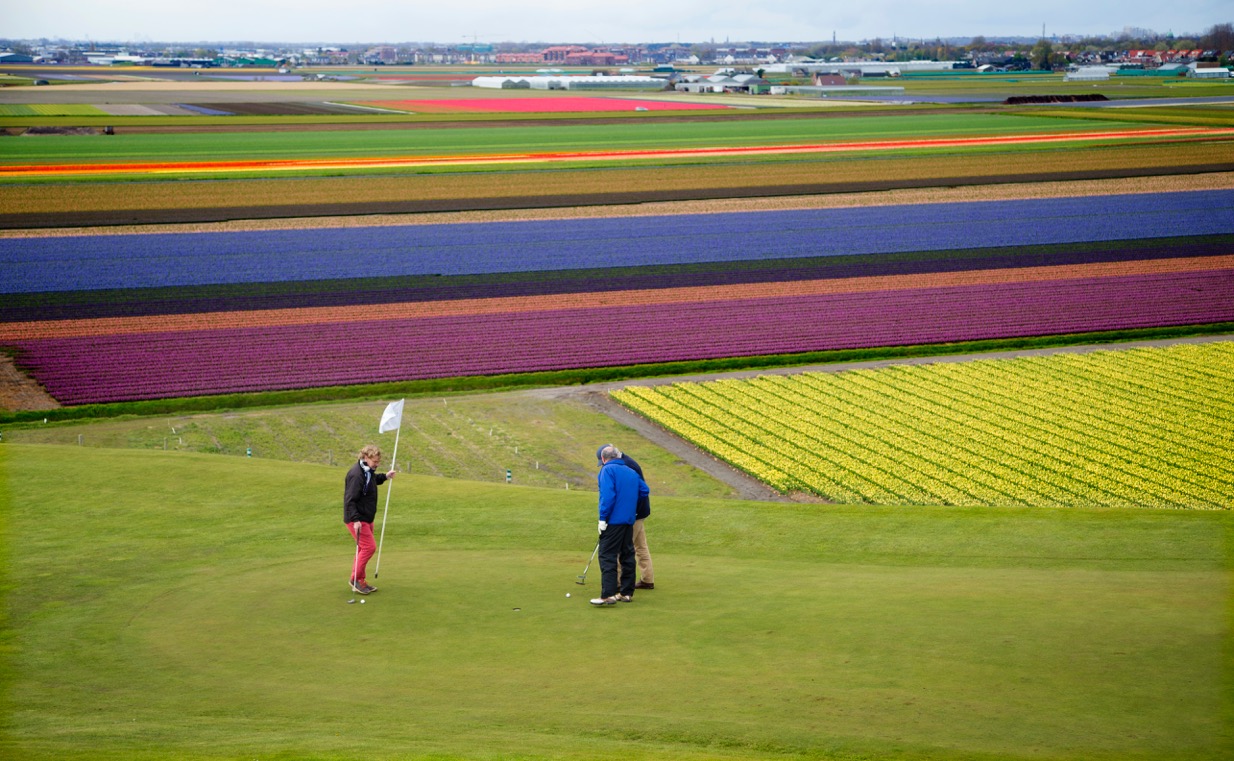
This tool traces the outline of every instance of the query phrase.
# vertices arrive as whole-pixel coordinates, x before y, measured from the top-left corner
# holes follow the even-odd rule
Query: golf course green
[[[1228,512],[1071,509],[882,508],[655,496],[647,530],[657,566],[656,590],[639,592],[632,603],[594,610],[586,601],[600,590],[594,563],[583,587],[575,584],[595,544],[595,492],[406,475],[393,481],[379,577],[378,592],[353,605],[346,581],[353,546],[340,521],[343,467],[205,454],[10,443],[0,447],[4,582],[1,757],[19,759],[1187,759],[1231,758],[1231,520]]]

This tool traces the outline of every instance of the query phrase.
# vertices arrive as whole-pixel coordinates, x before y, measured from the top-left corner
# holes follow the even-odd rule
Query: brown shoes
[[[654,583],[649,583],[641,580],[635,583],[635,589],[644,589],[649,590],[654,589]]]

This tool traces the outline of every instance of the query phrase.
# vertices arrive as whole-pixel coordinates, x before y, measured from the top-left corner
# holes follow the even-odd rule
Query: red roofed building
[[[555,46],[544,49],[541,54],[545,63],[565,63],[570,53],[585,52],[589,51],[586,47],[569,45],[563,46]]]

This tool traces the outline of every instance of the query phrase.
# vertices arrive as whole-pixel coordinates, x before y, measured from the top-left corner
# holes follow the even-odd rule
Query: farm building
[[[1186,76],[1190,78],[1209,79],[1227,79],[1231,77],[1230,69],[1213,64],[1207,65],[1199,63],[1191,63],[1188,67]]]
[[[597,90],[620,89],[633,90],[664,89],[667,81],[662,78],[632,75],[606,76],[536,75],[532,76],[481,76],[472,80],[471,86],[498,89],[574,90]]]
[[[873,96],[895,96],[902,95],[905,91],[905,87],[874,85],[870,86],[854,85],[832,86],[809,86],[784,85],[770,87],[769,92],[774,95],[783,94],[857,100],[867,99]]]
[[[770,64],[764,70],[769,73],[780,73],[795,76],[812,76],[816,73],[828,73],[868,77],[893,77],[908,73],[928,71],[945,71],[955,68],[956,61],[907,61],[890,63],[875,61],[831,61],[798,61],[789,63]]]
[[[1064,81],[1108,81],[1112,72],[1108,67],[1102,66],[1087,66],[1085,67],[1080,67],[1073,71],[1068,71],[1064,77]]]
[[[753,74],[738,74],[731,76],[720,74],[716,74],[706,77],[691,76],[675,84],[675,89],[679,91],[697,93],[712,93],[735,92],[754,93],[767,92],[769,87],[768,81]]]

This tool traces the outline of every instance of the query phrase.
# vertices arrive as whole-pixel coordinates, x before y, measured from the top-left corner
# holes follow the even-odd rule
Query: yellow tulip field
[[[1032,357],[894,366],[882,369],[761,376],[753,379],[627,387],[612,394],[617,401],[703,449],[783,492],[803,492],[842,503],[1013,506],[1094,506],[1227,509],[1234,505],[1234,342],[1215,342]]]

